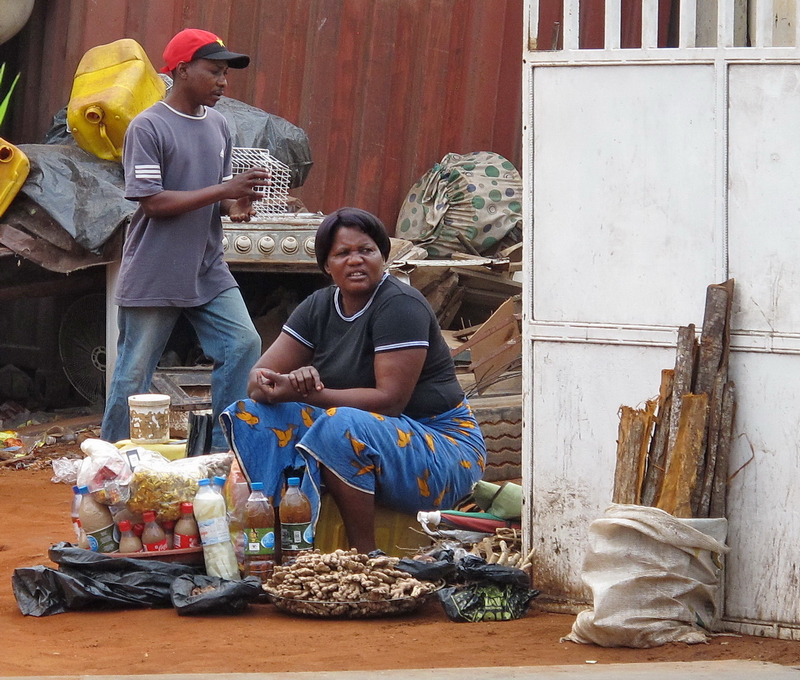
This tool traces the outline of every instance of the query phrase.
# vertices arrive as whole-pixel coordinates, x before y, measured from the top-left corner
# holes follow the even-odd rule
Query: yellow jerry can
[[[18,148],[12,144],[0,138],[0,216],[4,213],[17,194],[27,178],[30,170],[30,163],[28,157]]]
[[[117,161],[121,159],[124,134],[131,120],[138,114],[165,96],[166,86],[152,65],[143,49],[135,40],[126,38],[92,48],[85,53],[78,65],[67,110],[67,119],[70,130],[81,148],[103,159]]]

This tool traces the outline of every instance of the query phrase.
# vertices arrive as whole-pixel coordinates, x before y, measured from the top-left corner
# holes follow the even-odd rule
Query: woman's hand
[[[290,372],[288,375],[289,381],[293,388],[305,399],[312,393],[321,391],[325,387],[316,368],[312,366],[304,366]]]
[[[257,401],[272,404],[293,401],[298,401],[301,397],[306,398],[313,392],[322,390],[323,386],[318,373],[312,366],[306,366],[294,370],[287,374],[282,374],[266,368],[255,368],[251,371],[249,397]]]

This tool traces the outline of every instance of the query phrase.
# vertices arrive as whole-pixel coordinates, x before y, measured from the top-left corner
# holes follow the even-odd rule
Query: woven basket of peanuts
[[[396,568],[400,558],[383,555],[373,557],[350,550],[339,549],[331,553],[321,553],[316,550],[299,555],[292,565],[276,566],[272,577],[263,587],[269,598],[277,608],[288,613],[314,617],[366,618],[393,615],[411,612],[419,608],[442,584],[419,580]]]

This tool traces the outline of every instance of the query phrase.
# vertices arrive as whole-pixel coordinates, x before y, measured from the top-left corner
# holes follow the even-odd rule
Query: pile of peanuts
[[[348,551],[339,549],[332,553],[321,553],[315,550],[299,555],[293,564],[275,567],[272,579],[262,587],[268,594],[286,601],[297,601],[293,609],[301,613],[333,615],[358,612],[360,606],[367,613],[378,608],[369,606],[396,600],[414,600],[436,589],[436,584],[419,580],[395,568],[400,559],[384,555],[372,558],[353,549]]]

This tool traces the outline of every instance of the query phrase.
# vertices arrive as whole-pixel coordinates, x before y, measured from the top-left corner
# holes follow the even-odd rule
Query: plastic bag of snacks
[[[131,478],[131,470],[126,457],[111,443],[98,439],[87,439],[81,443],[81,449],[86,456],[81,463],[80,469],[77,476],[77,486],[88,486],[89,491],[97,502],[107,505],[116,505],[127,501],[129,493],[128,484]]]
[[[158,521],[177,520],[180,516],[180,503],[185,502],[192,502],[197,491],[199,479],[228,475],[233,459],[232,453],[218,453],[170,461],[160,454],[144,449],[136,449],[127,453],[130,458],[135,451],[136,461],[130,484],[130,495],[127,502],[127,508],[133,513],[142,513],[147,510],[155,510]]]

